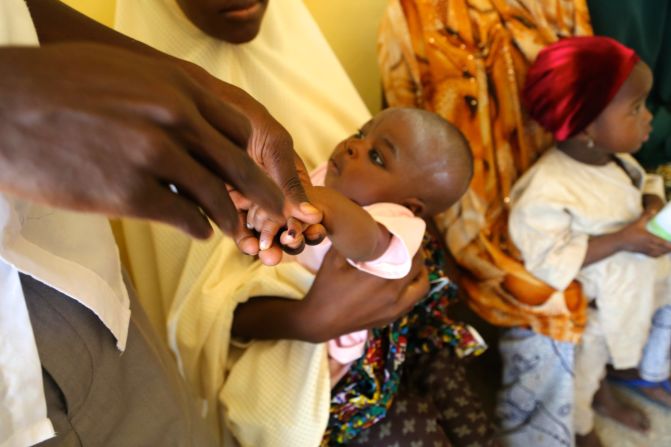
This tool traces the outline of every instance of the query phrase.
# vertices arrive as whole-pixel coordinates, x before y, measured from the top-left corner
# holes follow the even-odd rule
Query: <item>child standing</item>
[[[660,321],[670,318],[669,259],[671,244],[648,233],[644,225],[664,203],[660,179],[647,175],[630,154],[637,151],[649,135],[651,115],[644,105],[652,84],[652,73],[632,50],[607,37],[578,37],[565,39],[544,49],[528,73],[523,99],[530,115],[555,136],[556,142],[516,184],[511,194],[510,234],[530,272],[557,290],[563,290],[576,278],[591,301],[588,323],[581,342],[576,349],[574,414],[575,428],[579,445],[601,445],[593,430],[592,403],[609,362],[617,369],[638,368],[644,379],[659,383],[668,377],[669,335],[658,337],[650,334],[652,320]],[[647,430],[647,420],[638,410],[620,407],[603,408],[610,415],[633,428]],[[650,389],[661,400],[669,397],[662,386]],[[613,400],[599,404],[614,405]]]

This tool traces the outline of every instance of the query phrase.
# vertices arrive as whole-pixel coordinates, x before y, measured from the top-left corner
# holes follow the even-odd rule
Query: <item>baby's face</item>
[[[330,158],[325,182],[327,186],[337,190],[360,205],[367,205],[378,202],[389,202],[403,204],[406,197],[421,196],[421,190],[427,186],[421,181],[422,167],[417,158],[417,148],[427,143],[426,138],[407,116],[397,111],[390,110],[381,112],[363,126],[359,132],[338,144]]]

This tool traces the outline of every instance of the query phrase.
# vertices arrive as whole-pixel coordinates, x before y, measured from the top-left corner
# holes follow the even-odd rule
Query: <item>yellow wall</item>
[[[304,0],[353,82],[369,108],[373,113],[379,110],[381,102],[381,89],[379,73],[376,60],[376,38],[379,22],[387,0]],[[269,0],[273,1],[288,1],[286,0]]]
[[[381,102],[380,83],[375,54],[376,36],[379,20],[387,0],[304,0],[326,37],[371,111],[376,112],[380,107]],[[111,25],[113,21],[115,0],[61,0],[104,24]],[[296,0],[269,0],[279,2]]]
[[[63,2],[100,22],[109,26],[112,25],[114,16],[115,0],[60,0]]]

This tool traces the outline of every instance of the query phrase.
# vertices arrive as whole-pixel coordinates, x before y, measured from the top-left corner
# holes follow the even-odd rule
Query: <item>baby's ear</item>
[[[402,203],[402,205],[411,210],[415,216],[422,216],[426,208],[424,203],[421,199],[414,197],[405,199]]]

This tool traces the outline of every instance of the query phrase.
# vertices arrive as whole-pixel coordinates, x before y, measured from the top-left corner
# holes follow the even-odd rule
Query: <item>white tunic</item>
[[[669,303],[668,275],[670,264],[669,256],[655,259],[641,254],[622,251],[582,269],[589,237],[617,231],[638,218],[643,211],[642,193],[652,193],[662,196],[661,179],[647,174],[629,154],[617,154],[630,175],[614,162],[601,166],[589,165],[576,161],[556,148],[550,150],[517,182],[511,194],[511,210],[509,225],[511,238],[521,252],[527,269],[533,274],[558,290],[564,290],[574,278],[580,282],[586,295],[596,301],[598,318],[603,330],[614,366],[618,368],[629,368],[637,365],[650,328],[652,314],[659,306]]]

